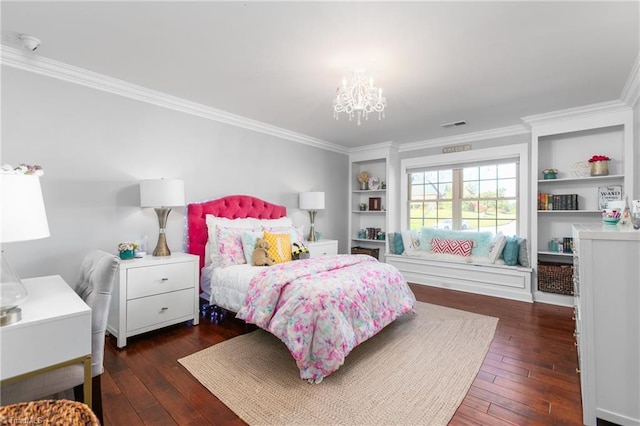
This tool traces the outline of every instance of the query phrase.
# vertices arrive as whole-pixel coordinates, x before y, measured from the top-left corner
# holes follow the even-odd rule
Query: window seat
[[[436,254],[421,252],[415,252],[410,254],[386,254],[386,262],[394,266],[403,274],[407,281],[413,283],[505,298],[520,301],[533,302],[531,287],[531,278],[532,268],[517,266],[510,266],[503,264],[493,264],[481,257],[477,258],[467,258],[462,256],[448,255],[440,256]]]

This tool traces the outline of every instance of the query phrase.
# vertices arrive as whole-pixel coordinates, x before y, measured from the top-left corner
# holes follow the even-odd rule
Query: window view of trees
[[[457,229],[461,230],[502,232],[506,234],[515,234],[517,227],[518,172],[517,162],[488,165],[471,165],[459,168],[439,170],[414,172],[409,174],[409,223],[411,229],[419,229],[424,226],[445,229]]]

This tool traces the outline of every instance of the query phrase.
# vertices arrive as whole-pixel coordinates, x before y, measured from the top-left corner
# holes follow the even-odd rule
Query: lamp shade
[[[0,239],[2,243],[40,239],[50,236],[39,176],[33,175],[0,173],[0,214],[1,230]]]
[[[325,207],[325,192],[304,192],[299,194],[299,208],[302,210],[323,210]]]
[[[151,179],[140,181],[140,201],[141,207],[167,207],[184,206],[185,202],[184,187],[184,181],[177,179]]]

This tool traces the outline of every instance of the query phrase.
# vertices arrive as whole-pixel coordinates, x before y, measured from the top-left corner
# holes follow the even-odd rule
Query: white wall
[[[22,163],[42,165],[46,173],[41,179],[51,236],[42,240],[5,244],[2,248],[19,275],[25,277],[58,274],[70,283],[75,282],[83,252],[96,248],[115,253],[117,242],[136,240],[148,234],[151,249],[156,246],[158,223],[154,210],[139,208],[139,179],[164,177],[184,179],[187,203],[217,198],[233,194],[248,194],[285,206],[295,223],[309,228],[308,214],[298,210],[298,192],[315,190],[326,191],[326,209],[318,214],[315,228],[326,238],[340,239],[340,252],[346,251],[346,225],[348,156],[258,133],[25,71],[2,66],[2,130],[1,163],[15,165]],[[170,212],[167,228],[167,239],[171,251],[182,251],[185,207]]]
[[[636,200],[640,199],[640,97],[634,106],[634,121],[633,130],[634,152],[634,163],[636,166],[634,188],[634,193],[632,199]]]

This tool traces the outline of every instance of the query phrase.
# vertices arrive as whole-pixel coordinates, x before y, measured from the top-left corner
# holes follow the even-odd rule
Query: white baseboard
[[[573,307],[574,305],[574,297],[569,295],[564,295],[538,291],[533,292],[533,298],[534,302],[551,304],[560,306]]]

